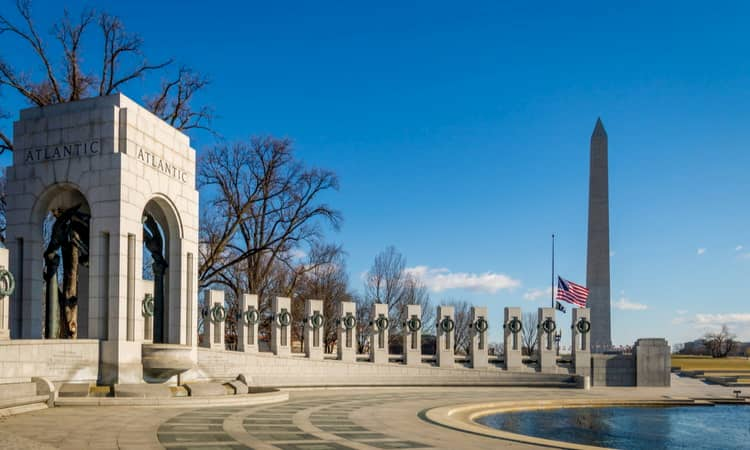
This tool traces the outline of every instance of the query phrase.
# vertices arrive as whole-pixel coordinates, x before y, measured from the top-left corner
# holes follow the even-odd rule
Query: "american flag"
[[[575,305],[579,307],[586,307],[586,304],[589,290],[585,287],[564,279],[558,276],[558,286],[556,298]]]

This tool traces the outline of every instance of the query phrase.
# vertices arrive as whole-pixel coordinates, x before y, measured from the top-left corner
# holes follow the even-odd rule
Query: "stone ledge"
[[[192,408],[204,406],[248,406],[279,403],[289,400],[289,392],[276,391],[271,393],[239,395],[227,395],[219,397],[183,397],[161,398],[117,398],[113,397],[91,398],[60,398],[55,402],[55,406],[62,407],[85,406],[132,406],[155,407],[187,407]]]

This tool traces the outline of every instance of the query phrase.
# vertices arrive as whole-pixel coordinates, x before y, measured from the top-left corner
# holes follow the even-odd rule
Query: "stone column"
[[[403,359],[405,364],[410,365],[421,365],[421,335],[422,331],[421,314],[421,305],[405,305],[403,310],[405,321],[402,325],[403,343]]]
[[[291,327],[292,323],[291,310],[291,299],[284,297],[274,297],[272,304],[273,313],[274,313],[272,326],[271,345],[272,352],[278,356],[291,356]]]
[[[226,311],[224,304],[224,291],[214,290],[208,290],[206,293],[206,299],[205,303],[208,309],[205,311],[202,346],[215,350],[224,350],[225,325]],[[223,310],[223,318],[221,312]]]
[[[242,316],[238,322],[237,331],[238,329],[238,345],[237,350],[243,352],[258,353],[258,344],[257,340],[258,332],[258,325],[260,318],[260,314],[258,308],[258,296],[253,294],[243,294],[240,299],[240,309]]]
[[[304,348],[306,356],[313,360],[322,360],[324,356],[324,349],[323,347],[325,319],[323,315],[323,300],[317,300],[307,299],[305,303],[304,334]]]
[[[338,313],[339,319],[337,329],[337,351],[339,360],[351,362],[356,362],[357,348],[357,334],[356,305],[354,302],[339,302],[338,307]]]
[[[487,319],[488,313],[486,307],[471,307],[470,338],[470,350],[471,364],[472,368],[484,368],[488,367],[488,337],[489,323]]]
[[[454,307],[440,305],[437,310],[436,357],[436,362],[439,367],[453,367],[455,363],[455,355],[454,351],[455,339],[455,311]]]
[[[572,311],[572,324],[571,328],[572,340],[572,357],[575,373],[579,375],[590,376],[591,372],[591,361],[590,332],[592,325],[590,321],[590,310],[586,308],[574,308]]]
[[[370,340],[369,345],[370,357],[370,361],[374,363],[383,364],[388,363],[389,359],[389,329],[390,323],[388,317],[388,304],[374,303],[372,309],[372,318],[370,324]]]
[[[10,339],[9,313],[10,295],[0,295],[0,341],[6,340]],[[0,271],[8,271],[13,276],[9,266],[9,254],[8,249],[0,248]],[[10,286],[5,285],[4,283],[0,283],[0,289],[7,290]]]
[[[538,370],[542,372],[556,372],[556,356],[554,339],[554,335],[557,328],[555,320],[555,309],[548,307],[546,308],[539,308],[538,313],[537,352]]]
[[[506,370],[517,370],[523,368],[522,346],[523,348],[522,335],[522,319],[521,308],[517,307],[504,307],[504,362]]]

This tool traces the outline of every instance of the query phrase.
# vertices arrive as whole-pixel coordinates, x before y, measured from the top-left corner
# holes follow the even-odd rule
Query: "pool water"
[[[496,414],[479,418],[477,422],[495,429],[542,438],[622,449],[750,449],[750,407],[739,405],[718,405],[713,406],[663,407],[634,407],[578,408]]]

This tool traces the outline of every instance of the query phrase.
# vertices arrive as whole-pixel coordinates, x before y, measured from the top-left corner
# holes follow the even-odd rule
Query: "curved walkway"
[[[670,398],[731,395],[731,389],[705,385],[694,380],[675,379],[675,385],[670,389],[656,389],[612,388],[587,391],[568,389],[514,388],[406,388],[306,390],[292,391],[288,402],[272,405],[181,408],[127,407],[60,407],[0,419],[0,448],[133,449],[227,449],[294,450],[467,448],[484,449],[509,448],[536,448],[528,444],[455,431],[423,420],[425,410],[442,406],[493,401],[575,399],[603,400],[609,398]]]

